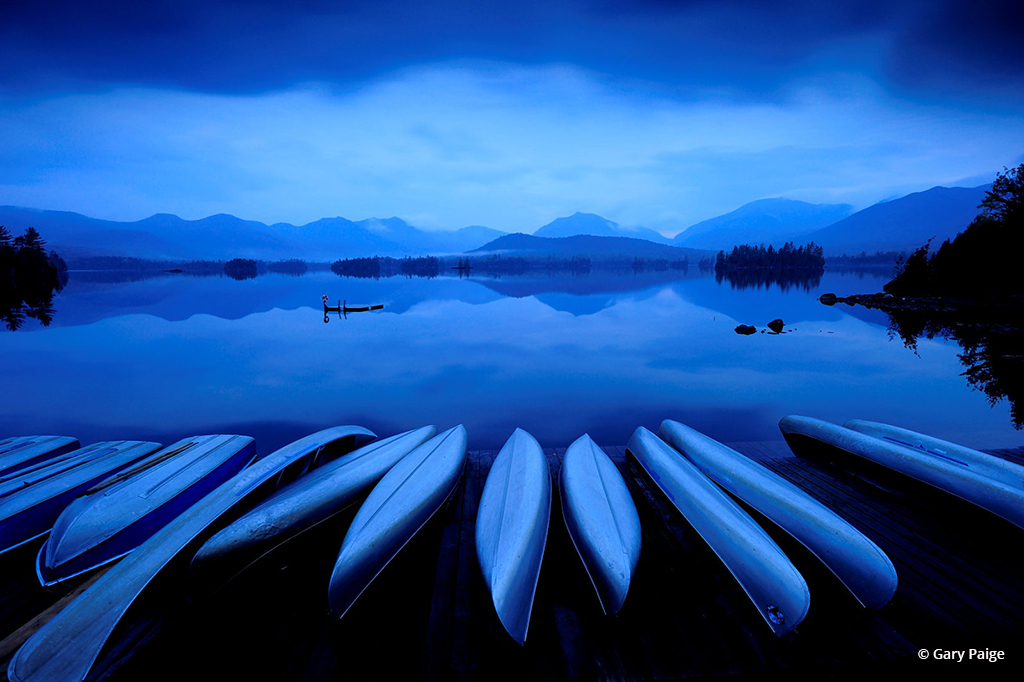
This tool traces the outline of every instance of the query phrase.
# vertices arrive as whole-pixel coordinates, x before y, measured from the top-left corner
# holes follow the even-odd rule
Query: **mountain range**
[[[799,241],[807,235],[847,217],[855,211],[849,204],[813,204],[801,201],[779,198],[752,201],[729,213],[697,223],[676,236],[673,241],[676,245],[707,249],[729,249],[736,244],[771,244],[778,247],[789,241]]]
[[[847,204],[814,204],[786,199],[765,199],[751,202],[729,213],[696,224],[670,239],[648,228],[628,228],[597,215],[579,212],[553,221],[537,229],[533,235],[507,233],[478,225],[454,231],[427,231],[416,228],[398,217],[352,221],[341,217],[325,218],[300,226],[284,223],[267,224],[222,214],[190,221],[171,214],[158,214],[132,223],[102,220],[75,213],[0,206],[0,223],[16,236],[29,226],[37,228],[52,249],[70,259],[94,256],[125,256],[166,260],[252,258],[268,260],[295,258],[324,262],[346,257],[451,254],[475,252],[529,253],[537,255],[627,255],[631,257],[678,259],[687,254],[684,249],[710,250],[729,249],[738,244],[773,244],[814,242],[824,247],[826,255],[881,251],[912,251],[934,237],[934,246],[964,230],[978,212],[978,206],[991,184],[972,188],[937,187],[855,211]],[[700,258],[701,250],[687,255]]]

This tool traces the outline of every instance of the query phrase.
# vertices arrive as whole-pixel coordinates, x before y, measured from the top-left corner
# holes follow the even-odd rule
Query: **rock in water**
[[[736,327],[734,331],[738,334],[747,335],[751,335],[757,332],[755,327],[751,325],[745,325],[741,324]]]
[[[784,327],[784,323],[782,319],[776,318],[767,324],[768,328],[775,333],[781,333]]]

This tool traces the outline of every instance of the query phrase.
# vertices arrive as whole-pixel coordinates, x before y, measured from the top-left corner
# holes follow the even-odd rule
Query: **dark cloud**
[[[315,80],[346,87],[402,67],[447,60],[497,60],[528,64],[571,63],[616,77],[645,80],[682,93],[689,88],[723,89],[752,97],[771,96],[796,77],[836,69],[865,72],[911,94],[1018,102],[1024,81],[1024,31],[1015,0],[826,3],[807,0],[768,3],[756,0],[694,1],[646,0],[512,2],[392,0],[293,3],[280,1],[168,0],[89,2],[66,0],[14,0],[0,8],[0,88],[31,93],[107,87],[112,84],[156,85],[215,92],[259,92]]]

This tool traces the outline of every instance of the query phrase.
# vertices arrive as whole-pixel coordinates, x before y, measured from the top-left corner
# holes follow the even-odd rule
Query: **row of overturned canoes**
[[[329,613],[340,619],[376,576],[455,491],[466,460],[466,431],[461,425],[439,434],[431,425],[379,440],[367,429],[347,425],[318,432],[259,458],[252,438],[224,435],[189,438],[162,449],[159,444],[126,441],[101,443],[82,448],[71,438],[33,437],[0,440],[0,553],[44,537],[35,564],[40,583],[51,588],[74,582],[107,563],[113,566],[25,642],[9,663],[10,680],[84,680],[104,666],[131,607],[157,578],[180,582],[193,598],[213,593],[279,545],[362,500],[344,536],[327,590]],[[896,571],[885,553],[866,536],[805,492],[750,459],[680,423],[666,419],[656,435],[641,426],[630,439],[626,451],[709,545],[742,587],[770,629],[779,637],[793,630],[809,612],[810,594],[806,582],[783,551],[737,501],[745,503],[804,545],[834,573],[864,607],[877,610],[889,602],[897,587]],[[548,461],[536,439],[518,428],[493,460],[478,506],[475,537],[478,562],[499,620],[515,642],[525,643],[546,543],[553,495]],[[779,426],[795,452],[810,442],[823,443],[897,470],[959,496],[1024,527],[1024,468],[990,455],[884,424],[854,421],[842,427],[809,417],[785,417]],[[623,607],[640,556],[641,530],[638,512],[618,467],[586,434],[566,449],[558,481],[563,519],[606,615]]]

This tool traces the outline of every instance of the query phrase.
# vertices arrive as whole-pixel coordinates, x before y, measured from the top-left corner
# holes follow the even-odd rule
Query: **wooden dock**
[[[1024,530],[948,495],[865,463],[838,459],[834,451],[795,457],[783,441],[731,444],[824,502],[875,541],[892,559],[900,579],[894,601],[876,613],[864,610],[817,558],[762,517],[756,517],[802,571],[812,593],[810,614],[793,633],[777,639],[719,559],[621,448],[605,448],[624,474],[640,513],[643,541],[639,566],[623,610],[616,617],[605,617],[566,531],[555,486],[549,538],[526,646],[517,646],[498,622],[476,561],[474,535],[477,502],[496,451],[470,452],[463,481],[450,501],[378,577],[339,623],[328,619],[325,589],[352,510],[301,536],[202,604],[172,600],[154,637],[111,675],[111,680],[384,680],[669,680],[730,675],[732,679],[835,679],[881,672],[937,672],[945,666],[969,666],[988,680],[1024,672]],[[15,632],[59,599],[34,584],[31,547],[0,556],[4,588],[0,601],[0,659],[5,674]],[[1003,650],[1004,660],[989,662],[920,661],[919,649]],[[556,481],[564,451],[546,450]],[[1024,464],[1024,448],[994,453]]]

